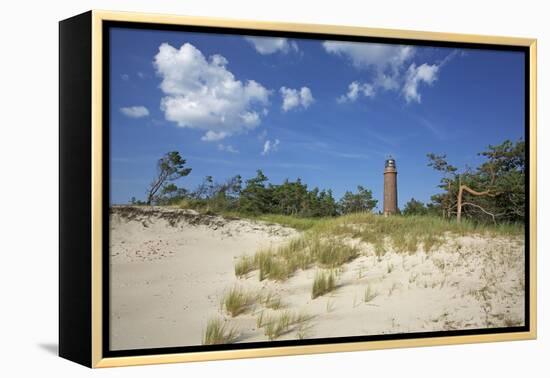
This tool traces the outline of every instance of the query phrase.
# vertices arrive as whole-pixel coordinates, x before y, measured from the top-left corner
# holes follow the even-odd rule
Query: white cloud
[[[409,67],[406,74],[405,82],[402,89],[403,94],[407,103],[414,102],[421,103],[421,95],[418,91],[418,87],[420,83],[425,83],[431,86],[437,79],[437,77],[440,66],[435,64],[429,65],[425,63],[417,67],[415,63],[412,63]]]
[[[277,151],[280,143],[279,139],[275,139],[274,141],[268,140],[267,139],[264,143],[263,150],[261,154],[261,155],[265,155],[264,156],[270,153],[275,152]]]
[[[129,80],[129,75],[127,74],[122,74],[121,77],[121,79],[125,81]]]
[[[225,145],[220,143],[219,145],[218,143],[218,149],[221,151],[223,151],[235,154],[239,153],[240,152],[231,145]]]
[[[402,94],[407,103],[414,102],[421,103],[421,95],[418,87],[422,83],[431,85],[437,80],[440,69],[452,59],[457,54],[457,50],[453,51],[442,60],[435,64],[424,63],[420,65],[412,61],[416,53],[415,48],[409,46],[330,41],[325,41],[322,46],[329,53],[348,58],[356,69],[369,70],[372,74],[372,79],[368,82],[361,83],[356,80],[349,84],[347,93],[336,99],[340,103],[356,101],[360,95],[367,97],[374,97],[378,89],[395,91]]]
[[[223,139],[228,136],[228,134],[224,132],[216,132],[209,130],[209,132],[208,130],[202,138],[201,136],[201,140],[209,142],[215,141],[219,141]]]
[[[239,80],[226,68],[228,62],[222,55],[213,55],[206,59],[202,52],[189,43],[185,43],[178,50],[167,43],[163,43],[154,59],[154,63],[157,73],[162,79],[160,87],[165,95],[161,101],[161,107],[167,120],[174,122],[179,126],[207,131],[201,140],[216,141],[237,133],[253,129],[261,123],[261,117],[262,109],[268,105],[270,92],[255,80],[249,80],[244,83]]]
[[[133,106],[129,107],[124,107],[120,108],[121,113],[128,117],[133,118],[140,118],[145,117],[149,115],[149,112],[147,108],[143,106]]]
[[[344,95],[341,96],[336,100],[340,103],[348,102],[353,102],[357,100],[360,94],[366,97],[375,97],[375,89],[373,85],[366,83],[362,84],[356,81],[353,82],[348,85],[348,92]]]
[[[327,41],[323,42],[324,49],[329,53],[345,56],[349,59],[356,68],[367,68],[372,67],[382,72],[389,68],[393,70],[400,67],[414,56],[415,52],[414,48],[410,46],[380,44],[356,42]]]
[[[280,93],[283,100],[282,109],[285,112],[300,106],[306,109],[315,101],[312,94],[310,89],[307,87],[303,87],[299,90],[285,87],[284,86],[280,88]]]
[[[298,44],[294,41],[289,42],[287,38],[264,37],[254,37],[248,36],[244,38],[254,46],[255,50],[259,53],[263,55],[267,55],[272,54],[277,52],[288,53],[290,50],[299,51]]]

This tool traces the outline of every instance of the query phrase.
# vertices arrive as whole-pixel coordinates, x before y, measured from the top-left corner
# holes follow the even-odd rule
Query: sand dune
[[[265,329],[257,327],[257,317],[275,315],[284,312],[304,315],[303,320],[289,327],[278,339],[313,338],[514,326],[524,324],[524,246],[523,239],[481,236],[448,237],[441,247],[427,254],[420,250],[412,254],[388,252],[379,259],[368,244],[359,244],[361,256],[339,268],[336,291],[311,300],[311,288],[316,269],[300,270],[285,282],[260,281],[256,270],[241,278],[235,278],[234,265],[237,258],[244,255],[252,255],[260,249],[284,244],[299,234],[296,230],[262,222],[200,215],[192,211],[158,208],[113,207],[111,214],[111,346],[113,350],[124,349],[195,345],[201,344],[207,320],[214,316],[222,318],[239,332],[236,342],[267,341]],[[266,308],[259,301],[243,314],[233,318],[221,309],[220,302],[224,294],[234,286],[250,293],[266,295],[271,292],[281,297],[283,306],[276,310]]]

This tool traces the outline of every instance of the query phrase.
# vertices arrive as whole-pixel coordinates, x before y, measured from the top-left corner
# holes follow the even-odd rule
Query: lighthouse
[[[398,211],[397,188],[397,172],[395,159],[390,156],[385,162],[384,175],[384,197],[383,212],[385,216],[396,214]]]

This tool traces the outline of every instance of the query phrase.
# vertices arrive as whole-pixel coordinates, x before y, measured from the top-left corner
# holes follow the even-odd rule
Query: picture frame
[[[319,353],[535,339],[537,327],[536,286],[536,194],[536,95],[536,39],[368,28],[364,27],[283,23],[104,11],[94,10],[59,22],[59,50],[60,204],[59,259],[59,356],[88,367],[106,367]],[[524,274],[523,320],[520,325],[439,331],[386,333],[335,337],[320,337],[221,344],[151,347],[147,345],[113,350],[110,345],[112,323],[111,300],[110,211],[113,202],[109,200],[112,144],[109,133],[113,115],[111,92],[113,88],[111,38],[113,28],[156,32],[184,33],[302,39],[313,41],[338,41],[382,44],[514,52],[521,54],[524,63],[523,80],[524,101],[519,105],[524,115],[525,166],[525,232],[522,247],[525,251]]]

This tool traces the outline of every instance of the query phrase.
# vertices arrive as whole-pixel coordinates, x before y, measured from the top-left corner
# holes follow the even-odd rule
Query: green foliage
[[[308,230],[312,228],[330,218],[314,217],[308,217],[310,218],[278,214],[264,214],[251,218],[265,221],[270,223],[274,223],[293,228],[297,230],[302,231]]]
[[[412,199],[406,203],[404,208],[402,214],[406,216],[415,215],[425,215],[428,213],[428,209],[424,204],[423,202],[415,200],[414,198],[410,198]]]
[[[157,174],[151,184],[147,194],[147,199],[146,203],[150,205],[154,202],[162,201],[164,196],[172,196],[179,190],[172,182],[188,175],[189,175],[192,170],[191,168],[185,168],[186,160],[183,159],[178,151],[173,151],[166,154],[157,161]]]
[[[431,214],[438,213],[449,219],[457,214],[458,198],[460,186],[465,186],[484,195],[475,195],[467,191],[463,191],[462,206],[462,217],[478,222],[486,222],[490,221],[496,223],[524,222],[526,201],[525,188],[525,142],[521,140],[514,142],[507,140],[497,146],[489,145],[486,150],[477,154],[486,160],[475,169],[467,168],[461,172],[455,167],[448,163],[445,155],[427,154],[429,161],[428,165],[441,172],[443,176],[439,186],[444,192],[432,196],[432,202],[427,208]]]
[[[347,191],[339,202],[338,205],[341,214],[347,214],[359,212],[369,212],[376,207],[378,201],[372,198],[372,191],[365,188],[359,185],[357,188],[357,193],[354,193]]]

